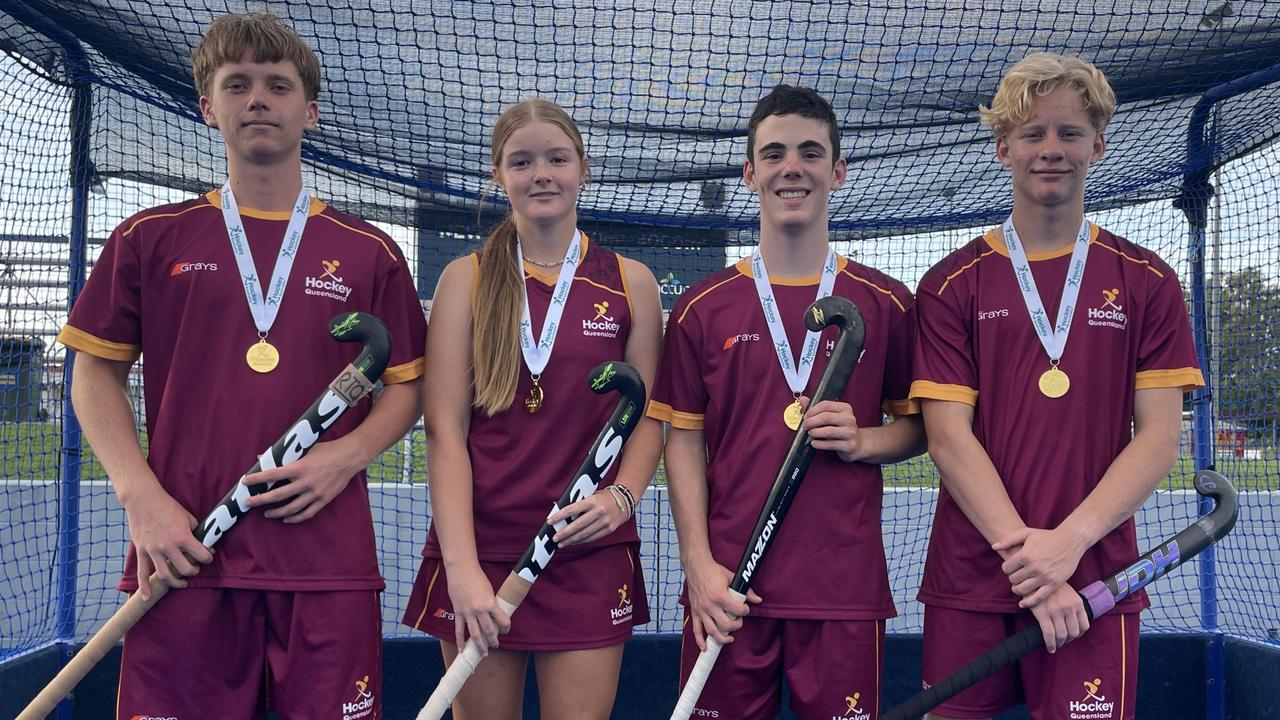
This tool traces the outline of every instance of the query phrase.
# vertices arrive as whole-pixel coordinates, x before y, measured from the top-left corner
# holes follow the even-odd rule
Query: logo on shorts
[[[188,272],[203,271],[217,271],[218,267],[217,263],[209,262],[191,262],[179,261],[174,264],[169,275],[172,277],[178,276]]]
[[[455,616],[453,612],[448,611],[443,608],[438,608],[433,615],[433,617],[446,620],[451,622],[455,620]]]
[[[615,591],[619,597],[619,601],[616,607],[610,610],[613,626],[632,621],[633,607],[629,594],[629,585],[625,583]]]
[[[1102,679],[1096,678],[1082,682],[1085,693],[1081,700],[1073,700],[1068,703],[1069,717],[1073,720],[1109,720],[1114,717],[1114,702],[1108,700],[1102,692]]]
[[[1102,289],[1103,302],[1100,306],[1088,309],[1088,324],[1091,326],[1110,327],[1123,330],[1127,327],[1127,315],[1123,310],[1123,306],[1115,302],[1119,299],[1119,288]]]
[[[860,706],[861,698],[861,692],[855,692],[844,698],[846,709],[843,714],[836,716],[832,716],[832,720],[870,720],[870,713]]]
[[[131,718],[131,720],[178,720],[178,716],[150,715],[136,715]]]
[[[335,259],[331,260],[321,260],[321,273],[317,275],[310,275],[305,278],[305,291],[306,295],[319,296],[344,302],[348,301],[353,289],[345,284],[343,278],[335,274],[341,264],[340,260]]]
[[[589,337],[596,337],[617,338],[621,326],[609,314],[609,303],[607,299],[593,304],[596,315],[591,320],[586,319],[582,320],[583,335]]]
[[[375,697],[369,690],[369,676],[365,675],[364,677],[355,681],[355,693],[352,701],[344,702],[342,706],[343,720],[357,720],[371,716],[373,712],[375,703]]]

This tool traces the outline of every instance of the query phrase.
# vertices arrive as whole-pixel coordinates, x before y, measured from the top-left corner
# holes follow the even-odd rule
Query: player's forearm
[[[348,469],[354,474],[365,469],[380,455],[395,443],[401,440],[422,415],[422,383],[420,379],[385,386],[375,402],[368,416],[354,430],[333,442],[334,446],[341,449],[344,457],[349,458]]]
[[[644,416],[640,421],[623,451],[616,483],[623,485],[630,491],[637,504],[653,479],[663,447],[662,423]]]
[[[930,455],[940,472],[941,480],[964,514],[991,544],[1022,528],[1026,525],[1014,507],[998,474],[985,451],[972,433],[971,424],[955,412],[957,403],[948,403],[941,401],[925,401],[924,417]]]
[[[706,458],[702,432],[672,428],[667,441],[665,456],[669,499],[680,545],[681,563],[686,567],[712,558],[707,522],[709,503],[709,492],[706,480]]]
[[[136,429],[136,421],[126,393],[128,372],[131,364],[99,358],[80,352],[75,361],[71,391],[73,405],[85,436],[111,482],[122,505],[128,507],[138,494],[161,489],[142,451]]]
[[[858,429],[863,436],[863,451],[858,461],[876,464],[884,464],[895,463],[918,455],[926,450],[926,440],[922,415],[918,414],[898,417],[888,424],[882,426]]]
[[[428,465],[428,487],[432,511],[432,523],[439,541],[443,561],[446,568],[478,564],[473,515],[473,489],[470,458],[467,452],[465,436],[456,431],[444,432],[434,429],[429,421],[427,425]]]
[[[1059,527],[1078,539],[1086,548],[1095,544],[1140,509],[1178,459],[1181,424],[1181,391],[1175,388],[1139,391],[1135,419],[1136,431],[1134,437],[1108,468],[1099,483],[1080,505]]]

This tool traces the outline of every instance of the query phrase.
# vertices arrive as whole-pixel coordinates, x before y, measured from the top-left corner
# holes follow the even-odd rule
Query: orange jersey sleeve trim
[[[619,254],[615,253],[615,258],[617,263],[619,275],[622,284],[623,294],[628,306],[628,314],[634,319],[634,310],[623,256]]]
[[[704,416],[699,414],[687,413],[675,410],[669,405],[656,401],[650,401],[646,414],[650,418],[667,423],[678,429],[701,430],[704,426]]]
[[[886,400],[882,403],[881,410],[887,415],[894,417],[899,417],[921,413],[921,405],[917,400],[911,399],[905,399],[903,400]]]
[[[58,335],[58,341],[75,350],[108,360],[130,362],[135,360],[141,355],[141,348],[136,345],[115,342],[102,339],[67,324]]]
[[[425,370],[425,358],[419,357],[411,362],[387,368],[383,373],[381,377],[384,384],[397,384],[413,380],[423,375]]]
[[[178,212],[170,213],[158,213],[139,218],[126,229],[121,232],[121,236],[126,237],[132,233],[139,225],[147,221],[162,218],[177,217],[192,211],[210,208],[218,208],[218,205],[211,202],[208,204],[198,204]],[[208,201],[207,195],[205,200]]]
[[[846,269],[842,269],[841,272],[852,279],[868,286],[874,290],[889,297],[900,310],[905,313],[906,309],[902,302],[895,296],[891,290],[882,287],[864,278],[854,274]]]
[[[978,391],[963,385],[945,384],[924,380],[917,380],[912,383],[909,394],[912,400],[926,399],[959,402],[973,406],[977,405]]]
[[[1187,390],[1205,386],[1201,371],[1196,368],[1178,368],[1143,371],[1136,373],[1135,390],[1178,387]]]
[[[723,285],[736,279],[743,276],[751,277],[742,273],[741,268],[737,268],[739,275],[732,276],[708,288],[690,301],[686,306],[676,322],[681,323],[694,304],[711,292]]]

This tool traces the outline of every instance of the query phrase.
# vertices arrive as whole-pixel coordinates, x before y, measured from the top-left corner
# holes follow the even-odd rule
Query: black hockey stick
[[[646,396],[645,384],[638,372],[630,365],[620,361],[603,363],[592,370],[589,376],[589,388],[598,395],[616,391],[622,395],[610,419],[596,439],[580,467],[560,498],[553,506],[548,516],[595,492],[619,456],[624,445],[643,414]],[[571,520],[550,525],[544,522],[527,550],[496,593],[498,603],[509,616],[514,613],[542,572],[550,562],[558,546],[552,537]],[[473,638],[457,656],[418,715],[418,720],[437,720],[444,715],[468,678],[472,675],[482,658],[479,646]]]
[[[244,475],[290,464],[303,456],[345,411],[370,391],[390,360],[391,338],[384,325],[376,318],[365,313],[353,312],[338,315],[330,322],[329,333],[337,341],[363,343],[362,352],[333,381],[291,428],[267,450]],[[170,589],[155,573],[148,579],[152,597],[143,601],[141,592],[135,592],[18,716],[16,720],[38,720],[47,716],[105,655]],[[243,503],[251,496],[263,493],[286,481],[248,486],[238,482],[194,530],[193,534],[205,547],[211,547],[250,510]]]
[[[814,456],[807,430],[802,425],[797,431],[742,555],[737,571],[730,584],[730,590],[736,599],[744,601],[752,579],[770,547]],[[845,297],[829,296],[814,302],[805,312],[805,325],[809,330],[818,331],[830,325],[837,325],[840,329],[839,336],[811,401],[811,405],[842,396],[862,352],[865,336],[865,324],[859,309]],[[688,720],[723,646],[708,635],[706,649],[702,651],[679,698],[670,720]]]
[[[1206,469],[1197,472],[1194,477],[1194,487],[1198,494],[1214,499],[1214,507],[1209,513],[1110,577],[1092,583],[1078,592],[1091,621],[1112,610],[1116,604],[1195,556],[1225,536],[1234,526],[1238,516],[1237,491],[1225,477],[1215,471]],[[1020,631],[950,675],[881,716],[881,720],[905,720],[918,717],[1003,668],[1044,645],[1040,624],[1033,624]]]

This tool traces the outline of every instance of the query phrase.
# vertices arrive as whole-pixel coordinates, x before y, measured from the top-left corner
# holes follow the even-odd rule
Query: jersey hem
[[[59,334],[57,340],[69,348],[108,360],[130,362],[137,360],[141,353],[141,346],[125,343],[120,343],[99,338],[89,333],[69,325],[65,325]]]
[[[1205,386],[1203,376],[1199,368],[1184,368],[1151,370],[1137,372],[1135,378],[1135,389],[1180,388],[1185,391]]]
[[[410,381],[416,379],[424,374],[425,366],[425,359],[421,357],[407,363],[388,368],[383,372],[381,378],[384,384],[396,384]]]
[[[945,608],[973,612],[984,612],[1000,614],[1011,614],[1030,613],[1030,610],[1019,607],[1016,601],[995,601],[987,599],[929,594],[921,592],[916,596],[919,603]],[[1144,594],[1140,596],[1131,596],[1117,603],[1113,612],[1122,613],[1136,613],[1151,607],[1149,599]]]
[[[186,579],[189,587],[277,591],[330,591],[385,590],[386,585],[382,578],[329,578],[301,579],[260,578],[240,576],[228,576],[208,577],[198,576]],[[117,585],[117,590],[130,593],[139,589],[135,578],[130,578],[131,582],[120,581]]]
[[[669,424],[678,429],[701,430],[704,426],[704,415],[688,413],[673,409],[670,405],[651,399],[646,413],[648,417]]]
[[[916,380],[911,384],[909,395],[911,400],[925,399],[958,402],[975,406],[979,395],[977,390],[962,385],[938,383],[926,380]]]

